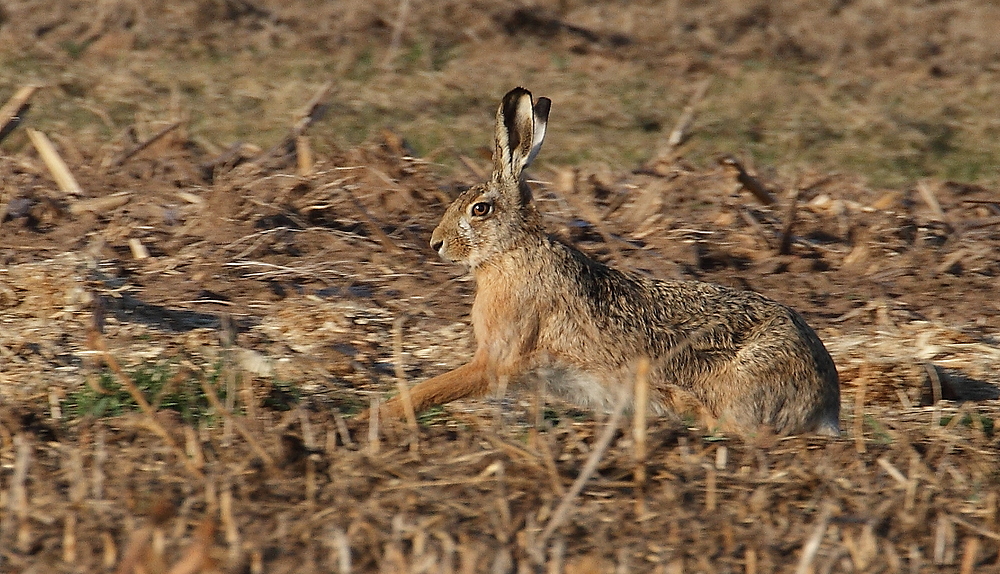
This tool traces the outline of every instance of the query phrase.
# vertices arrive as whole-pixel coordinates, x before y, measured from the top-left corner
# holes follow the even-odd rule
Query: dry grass
[[[9,3],[0,35],[0,63],[11,72],[0,79],[0,98],[30,81],[52,87],[39,96],[33,112],[42,130],[71,131],[103,144],[131,124],[147,135],[178,114],[191,116],[190,128],[201,142],[224,147],[236,140],[277,139],[303,95],[331,79],[338,88],[329,120],[313,132],[319,151],[356,145],[387,124],[399,129],[421,155],[454,167],[456,152],[473,156],[491,102],[512,85],[524,83],[564,104],[554,112],[564,119],[543,160],[551,163],[606,162],[614,169],[632,168],[664,143],[694,88],[709,77],[713,79],[684,155],[703,166],[719,153],[748,153],[764,165],[790,167],[805,164],[863,174],[877,185],[901,186],[925,176],[997,184],[993,166],[1000,163],[999,126],[990,111],[998,108],[996,59],[1000,44],[989,23],[1000,18],[997,7],[987,0],[888,3],[864,0],[830,8],[824,4],[784,6],[723,0],[707,3],[673,1],[637,3],[611,10],[599,3],[544,3],[534,10],[451,2],[411,6],[392,65],[386,67],[399,2],[337,2],[317,7],[295,3],[234,3],[200,0],[172,3],[170,9],[136,0],[121,0],[113,5]],[[24,146],[23,137],[6,144],[9,150]]]
[[[44,83],[25,125],[45,132],[82,192],[62,191],[19,127],[3,144],[0,177],[0,572],[240,572],[972,572],[997,568],[1000,553],[998,437],[1000,307],[995,296],[1000,236],[995,174],[948,172],[978,157],[995,166],[996,119],[983,117],[994,97],[996,38],[985,24],[997,8],[972,1],[784,9],[738,3],[562,4],[518,14],[474,5],[410,3],[394,60],[383,66],[400,4],[325,3],[319,8],[234,2],[50,4],[5,3],[0,28],[1,99],[29,80]],[[598,257],[656,276],[696,278],[757,290],[800,309],[820,333],[842,372],[844,434],[840,439],[726,437],[663,419],[620,424],[555,403],[534,414],[535,390],[512,387],[507,398],[457,403],[406,422],[381,421],[376,448],[344,421],[370,399],[463,363],[473,352],[467,315],[472,286],[456,267],[439,261],[425,242],[450,197],[475,179],[497,95],[521,82],[554,100],[554,117],[534,189],[554,231]],[[313,150],[309,163],[277,147],[324,81],[334,79],[330,112],[287,150]],[[682,143],[648,169],[635,169],[663,147],[699,81],[713,78]],[[732,151],[778,202],[764,207],[713,154]],[[147,414],[131,407],[116,382],[146,394]],[[931,141],[940,125],[952,130],[939,154]],[[519,33],[504,31],[515,15]]]

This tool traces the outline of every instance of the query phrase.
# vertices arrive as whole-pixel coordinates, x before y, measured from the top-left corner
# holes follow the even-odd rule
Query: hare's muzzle
[[[430,247],[440,255],[443,258],[447,259],[444,253],[444,234],[441,229],[440,225],[433,230],[430,242]]]

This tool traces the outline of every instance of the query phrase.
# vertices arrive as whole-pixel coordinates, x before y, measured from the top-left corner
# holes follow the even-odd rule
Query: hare
[[[835,363],[814,331],[797,311],[758,294],[696,281],[662,281],[610,268],[546,233],[523,174],[542,146],[551,102],[545,97],[534,103],[530,92],[519,87],[505,94],[496,116],[492,179],[466,191],[448,207],[429,244],[445,259],[467,265],[475,277],[476,291],[471,316],[478,347],[470,363],[416,385],[408,392],[415,411],[451,401],[484,394],[501,379],[514,383],[530,375],[543,377],[549,389],[571,401],[593,408],[609,409],[622,386],[631,385],[640,358],[649,358],[649,410],[658,416],[674,412],[679,397],[696,401],[700,412],[732,432],[750,434],[762,431],[784,434],[813,433],[839,434],[839,381]],[[404,406],[398,396],[381,407],[382,416],[401,417]]]

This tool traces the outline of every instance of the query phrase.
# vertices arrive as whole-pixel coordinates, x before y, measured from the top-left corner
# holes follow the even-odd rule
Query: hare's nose
[[[431,246],[432,248],[435,252],[439,252],[443,245],[443,241],[439,240],[432,240],[431,242]]]

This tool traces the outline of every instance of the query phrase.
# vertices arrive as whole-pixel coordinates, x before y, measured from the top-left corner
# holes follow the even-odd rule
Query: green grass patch
[[[157,410],[173,410],[178,412],[186,422],[190,423],[214,416],[207,397],[202,389],[201,382],[194,376],[178,375],[170,363],[143,364],[128,373],[147,401]],[[120,383],[117,377],[109,370],[105,369],[100,374],[97,381],[98,390],[87,385],[69,394],[63,402],[63,410],[75,418],[117,416],[138,411],[139,407],[132,396]],[[210,384],[214,385],[220,400],[225,400],[225,388],[217,383],[221,368],[216,368],[210,377]]]
[[[288,411],[298,404],[301,398],[301,389],[291,383],[279,381],[274,381],[269,391],[260,404],[265,408],[278,411]]]
[[[987,438],[992,438],[994,434],[994,419],[982,414],[974,413],[964,415],[957,421],[957,425],[969,428],[978,427],[982,429]],[[940,426],[947,426],[952,423],[955,417],[950,415],[948,416],[942,416],[940,422]]]
[[[191,423],[207,419],[212,420],[216,415],[202,386],[202,377],[206,377],[220,400],[224,402],[228,393],[223,375],[227,372],[221,361],[205,374],[181,373],[169,362],[140,365],[128,373],[147,401],[157,410],[173,410],[179,412],[185,422]],[[132,395],[121,385],[117,376],[106,368],[99,374],[96,385],[99,390],[88,385],[68,394],[62,405],[64,412],[75,418],[117,416],[140,410]],[[302,396],[301,389],[292,383],[281,381],[272,381],[267,393],[261,400],[261,407],[276,411],[288,411],[298,404]],[[238,401],[235,408],[240,411],[242,406]]]
[[[886,427],[872,415],[865,414],[864,417],[864,423],[871,430],[873,443],[887,445],[893,443],[893,440]]]
[[[436,406],[417,414],[417,422],[422,426],[429,426],[439,421],[446,419],[447,415],[443,406]]]

